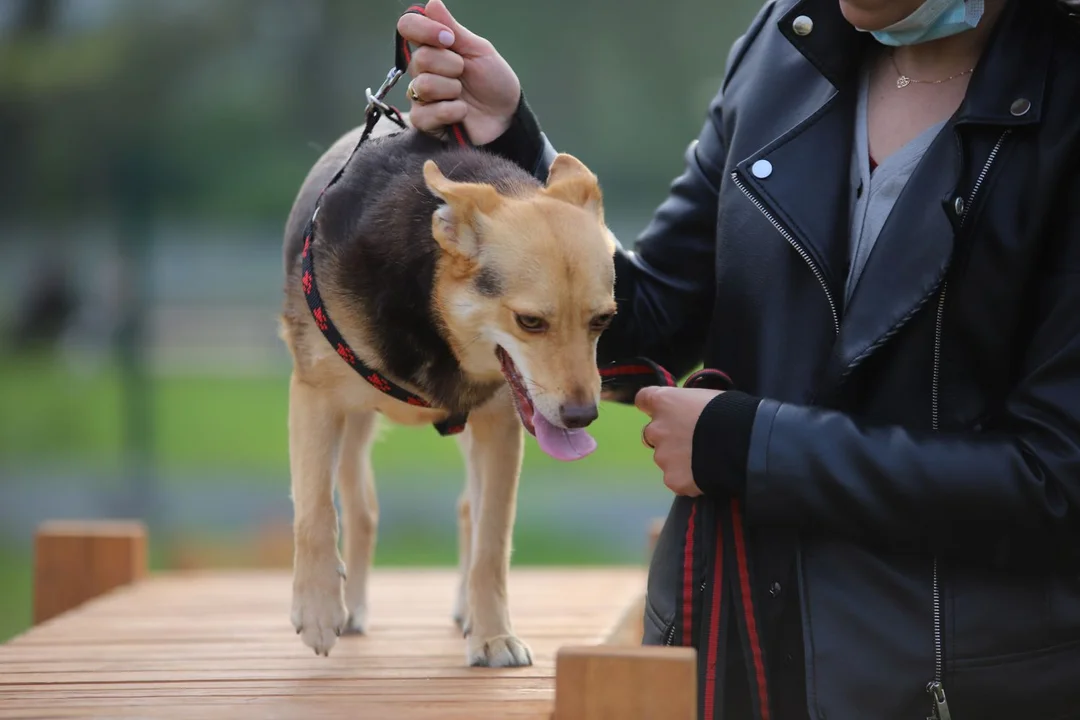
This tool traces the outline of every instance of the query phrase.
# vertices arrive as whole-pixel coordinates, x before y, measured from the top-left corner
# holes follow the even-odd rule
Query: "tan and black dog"
[[[458,509],[461,578],[454,616],[465,632],[469,665],[518,666],[532,664],[530,648],[514,635],[508,607],[507,580],[525,427],[547,454],[567,461],[589,454],[596,445],[583,428],[595,420],[602,387],[596,359],[596,342],[614,314],[614,239],[604,223],[601,193],[595,175],[571,155],[558,155],[545,185],[511,163],[479,149],[449,147],[413,129],[366,140],[322,199],[312,246],[321,300],[351,352],[366,367],[431,403],[429,408],[395,399],[367,380],[324,337],[307,302],[301,261],[307,223],[322,189],[347,159],[361,131],[344,136],[318,160],[302,185],[287,224],[284,243],[285,297],[280,332],[294,359],[288,404],[295,551],[292,620],[304,643],[325,656],[342,632],[365,632],[369,577],[378,520],[370,451],[379,414],[399,424],[431,424],[467,412],[467,425],[459,437],[467,476]],[[332,497],[335,480],[341,498],[344,564],[338,551],[338,519]]]

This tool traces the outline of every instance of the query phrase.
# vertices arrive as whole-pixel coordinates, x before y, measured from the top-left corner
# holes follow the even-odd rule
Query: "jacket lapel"
[[[952,253],[956,223],[959,217],[955,200],[960,158],[952,124],[948,122],[932,143],[908,180],[881,230],[845,311],[840,330],[826,369],[824,387],[834,387],[854,367],[902,327],[931,297],[943,278]]]
[[[993,143],[981,143],[979,152],[973,154],[974,145],[966,142],[966,134],[977,126],[1012,127],[1038,123],[1049,56],[1048,44],[1033,46],[1031,38],[1041,36],[1027,29],[1038,10],[1012,0],[999,19],[985,55],[973,75],[964,104],[936,137],[911,175],[882,228],[842,319],[837,341],[828,362],[820,392],[833,392],[857,366],[895,335],[935,295],[948,270],[965,210],[972,211],[973,191]],[[960,147],[969,158],[965,165]]]
[[[792,245],[797,260],[806,263],[822,285],[837,324],[842,308],[849,207],[851,199],[850,163],[856,95],[853,91],[860,51],[868,38],[846,23],[835,0],[802,0],[778,20],[778,30],[799,50],[780,63],[780,67],[771,77],[760,80],[777,85],[778,106],[761,109],[753,118],[740,118],[776,139],[735,164],[738,183]],[[795,29],[813,28],[801,36]],[[771,127],[774,121],[786,123]]]

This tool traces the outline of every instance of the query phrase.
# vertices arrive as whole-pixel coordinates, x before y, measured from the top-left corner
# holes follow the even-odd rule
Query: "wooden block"
[[[644,625],[645,593],[641,592],[633,597],[624,609],[616,623],[609,631],[603,640],[604,644],[622,646],[641,646],[644,633]]]
[[[641,646],[644,630],[644,619],[645,593],[643,588],[641,593],[634,596],[624,609],[615,625],[608,631],[603,640],[604,644],[623,646]],[[650,560],[665,522],[665,518],[655,518],[650,522],[648,530],[648,561]]]
[[[293,541],[293,529],[291,521],[283,520],[264,523],[259,529],[256,542],[257,555],[256,562],[259,568],[267,568],[292,569],[294,548]]]
[[[135,521],[48,521],[39,527],[35,537],[33,623],[39,624],[106,592],[144,577],[147,572],[147,537],[145,525]]]
[[[649,528],[648,555],[650,559],[654,551],[665,522],[666,518],[656,518],[651,521]]]
[[[562,647],[556,655],[556,683],[554,720],[697,720],[697,702],[696,652],[693,648],[644,646],[632,648],[600,645]]]

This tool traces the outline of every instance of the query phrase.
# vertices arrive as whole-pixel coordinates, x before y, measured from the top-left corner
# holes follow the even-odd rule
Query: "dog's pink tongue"
[[[585,457],[593,452],[597,447],[596,440],[583,429],[570,430],[558,427],[549,422],[541,413],[537,412],[533,415],[533,423],[538,444],[545,453],[556,459],[564,461],[574,461]]]

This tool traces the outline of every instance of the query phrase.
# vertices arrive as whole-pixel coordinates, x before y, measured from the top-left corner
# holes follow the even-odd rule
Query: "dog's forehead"
[[[499,218],[504,241],[510,244],[525,243],[543,245],[545,254],[562,255],[597,261],[605,254],[610,255],[609,243],[604,226],[596,214],[588,210],[560,201],[542,198],[531,202],[524,202],[510,208]]]
[[[477,279],[479,285],[492,289],[498,287],[513,294],[540,295],[580,302],[585,298],[610,292],[614,282],[613,245],[606,229],[596,214],[565,202],[536,196],[507,204],[493,217],[485,233],[483,271]]]

